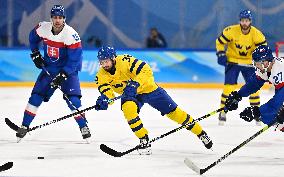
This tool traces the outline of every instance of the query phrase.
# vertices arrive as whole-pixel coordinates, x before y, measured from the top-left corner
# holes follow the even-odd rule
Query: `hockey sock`
[[[178,107],[176,109],[168,114],[167,113],[167,117],[168,117],[172,120],[178,123],[179,124],[186,124],[193,121],[194,119],[184,111],[182,110]],[[187,129],[191,131],[193,133],[197,135],[198,135],[202,132],[202,128],[199,123],[195,123],[192,125],[190,125]]]
[[[33,120],[36,115],[36,114],[38,107],[34,106],[29,103],[28,103],[25,110],[22,124],[23,125],[27,127],[29,127],[29,126]]]
[[[144,127],[141,120],[138,115],[138,108],[135,102],[133,101],[125,101],[122,106],[122,110],[124,114],[124,116],[128,122],[129,125],[131,129],[135,134],[138,138],[141,138],[148,134],[148,132]]]
[[[255,93],[250,95],[249,99],[250,103],[250,106],[258,106],[259,108],[260,104],[260,101],[259,92],[257,92]]]
[[[75,116],[74,118],[76,121],[79,127],[82,128],[86,126],[87,125],[87,121],[86,120],[84,116],[83,118],[83,116],[79,114],[80,115]],[[73,111],[71,112],[73,113],[78,112],[75,110]]]
[[[235,84],[233,85],[225,84],[224,87],[223,92],[221,96],[221,102],[220,106],[221,108],[225,106],[225,102],[228,97],[230,93],[236,89],[236,85]]]

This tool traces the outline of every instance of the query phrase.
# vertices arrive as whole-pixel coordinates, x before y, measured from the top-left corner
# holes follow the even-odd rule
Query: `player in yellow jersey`
[[[251,25],[252,23],[252,16],[251,11],[247,10],[242,10],[239,15],[240,23],[236,25],[229,26],[224,29],[222,33],[216,40],[216,46],[217,52],[216,54],[218,58],[218,64],[225,66],[225,80],[223,92],[221,98],[221,107],[224,107],[225,101],[229,94],[236,89],[237,82],[240,71],[241,72],[246,82],[249,78],[254,72],[254,69],[252,65],[252,53],[255,48],[260,45],[267,45],[265,37],[258,29]],[[260,100],[259,93],[257,92],[252,94],[251,94],[249,98],[251,106],[260,106]],[[222,111],[219,115],[219,125],[224,125],[226,118],[226,113]],[[256,118],[256,124],[260,126],[260,122],[259,118]]]
[[[127,122],[134,133],[140,140],[142,148],[138,150],[140,154],[151,154],[148,133],[147,129],[143,125],[139,116],[139,112],[144,103],[148,103],[152,107],[161,112],[161,114],[166,116],[179,124],[185,124],[194,120],[191,116],[181,109],[172,99],[163,88],[159,87],[155,82],[152,70],[148,64],[143,61],[126,54],[122,55],[116,55],[116,52],[114,48],[110,46],[102,46],[98,52],[98,57],[101,67],[96,75],[95,83],[98,85],[98,89],[101,94],[96,101],[96,110],[106,110],[108,107],[108,99],[111,99],[115,97],[114,92],[122,95],[121,102],[121,109]],[[213,144],[206,132],[202,128],[199,123],[195,123],[191,126],[186,128],[196,135],[203,143],[207,149],[211,148]]]

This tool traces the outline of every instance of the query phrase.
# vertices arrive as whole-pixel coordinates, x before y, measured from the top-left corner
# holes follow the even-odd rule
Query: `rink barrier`
[[[197,89],[221,89],[223,88],[223,84],[219,83],[158,83],[158,85],[164,88],[180,88]],[[35,83],[33,82],[0,82],[0,87],[33,87]],[[97,87],[95,83],[87,82],[81,82],[81,87],[84,88],[97,88]],[[264,89],[268,89],[271,87],[267,84],[266,84],[261,88]],[[239,88],[243,85],[239,83],[237,87]]]

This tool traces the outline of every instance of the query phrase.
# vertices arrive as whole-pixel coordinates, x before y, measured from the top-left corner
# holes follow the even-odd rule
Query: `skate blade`
[[[152,150],[150,149],[145,150],[144,148],[144,150],[138,149],[139,156],[140,155],[151,155],[152,154]]]
[[[91,142],[90,138],[85,138],[87,139],[83,139],[85,140],[87,144],[90,144]]]
[[[219,121],[218,125],[220,126],[224,126],[225,125],[225,121]]]
[[[18,143],[24,138],[21,138],[17,137],[17,143]]]
[[[256,125],[259,126],[261,126],[261,121],[256,121]]]

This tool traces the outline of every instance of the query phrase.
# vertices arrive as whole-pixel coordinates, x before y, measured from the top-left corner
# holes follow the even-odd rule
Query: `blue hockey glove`
[[[42,56],[38,50],[36,50],[31,53],[33,54],[30,54],[30,56],[32,59],[32,60],[37,68],[42,69],[42,66],[45,66],[44,59],[43,60]]]
[[[238,102],[242,100],[242,98],[238,93],[237,91],[233,91],[233,93],[232,91],[226,100],[225,103],[225,108],[230,111],[235,110],[238,108]]]
[[[137,89],[140,85],[138,82],[134,81],[129,81],[124,89],[123,96],[125,98],[129,98],[136,97],[137,93]]]
[[[107,110],[108,108],[108,99],[109,101],[108,97],[103,94],[100,95],[102,96],[99,96],[96,102],[95,109],[98,110]]]
[[[278,113],[276,118],[278,123],[283,124],[284,122],[284,106],[282,106],[278,112]]]
[[[58,75],[54,77],[51,83],[51,87],[54,88],[59,88],[57,87],[61,86],[61,84],[65,81],[66,81],[68,76],[67,75],[64,71],[61,71]]]
[[[241,118],[246,121],[249,122],[250,122],[255,119],[259,119],[260,118],[260,114],[259,107],[255,106],[251,106],[253,107],[248,107],[243,110],[240,114],[240,118]]]
[[[218,51],[216,54],[218,59],[218,63],[219,65],[226,66],[227,62],[227,57],[225,51]]]

